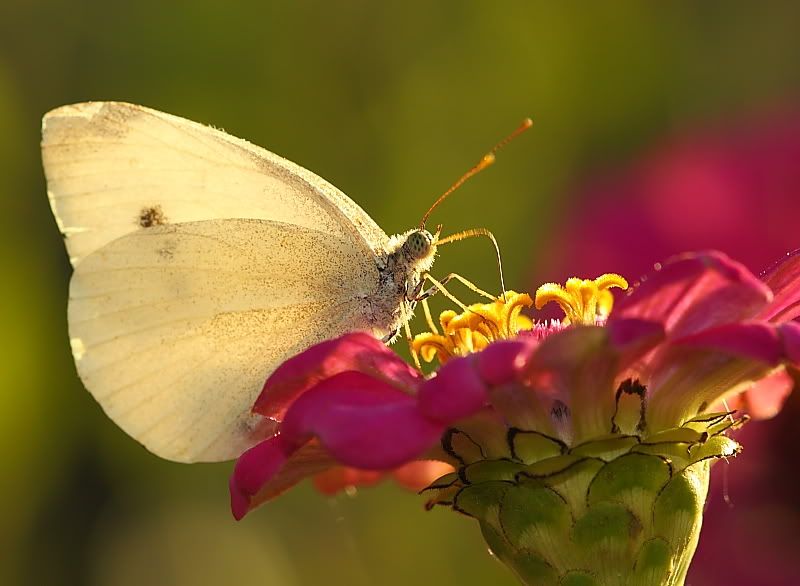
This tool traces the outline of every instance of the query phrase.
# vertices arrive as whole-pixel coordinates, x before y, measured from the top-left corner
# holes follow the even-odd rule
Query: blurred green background
[[[388,484],[360,491],[356,497],[323,498],[304,485],[236,524],[229,516],[227,498],[229,464],[185,466],[157,460],[108,421],[77,379],[68,346],[65,311],[70,268],[48,205],[38,149],[40,117],[49,109],[73,101],[113,99],[139,103],[219,127],[264,146],[322,175],[360,203],[390,234],[414,225],[433,199],[526,115],[535,118],[534,129],[501,154],[496,165],[469,183],[433,216],[448,232],[481,225],[494,231],[504,252],[507,284],[525,290],[563,221],[582,205],[571,189],[576,179],[604,166],[624,163],[675,129],[739,116],[762,106],[793,99],[800,87],[800,5],[788,2],[661,3],[427,2],[381,3],[355,0],[338,2],[99,2],[92,0],[2,0],[0,11],[0,265],[3,269],[0,413],[0,584],[253,584],[298,585],[515,584],[505,569],[490,558],[473,522],[446,511],[423,512],[421,499]],[[459,271],[489,289],[497,288],[492,250],[478,239],[441,250],[439,272]]]

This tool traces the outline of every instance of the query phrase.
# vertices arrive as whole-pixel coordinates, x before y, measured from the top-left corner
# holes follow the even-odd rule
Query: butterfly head
[[[434,236],[426,230],[422,229],[418,229],[410,232],[403,243],[402,248],[406,255],[413,260],[420,260],[425,259],[435,254],[436,245]]]

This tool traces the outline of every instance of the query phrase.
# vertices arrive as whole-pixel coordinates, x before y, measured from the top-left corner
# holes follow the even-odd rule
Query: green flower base
[[[677,586],[683,584],[698,541],[712,462],[716,459],[734,456],[740,451],[740,445],[724,433],[742,422],[726,412],[701,415],[675,428],[648,435],[631,426],[615,426],[617,432],[569,447],[562,441],[533,431],[507,430],[507,455],[500,457],[475,457],[477,443],[458,438],[460,430],[451,430],[446,448],[465,464],[425,489],[432,495],[428,506],[444,505],[477,519],[491,551],[515,573],[523,584],[542,586]],[[468,446],[461,451],[456,446]]]

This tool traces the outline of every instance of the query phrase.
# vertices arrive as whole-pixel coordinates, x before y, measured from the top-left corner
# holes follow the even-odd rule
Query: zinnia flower
[[[414,462],[437,460],[454,466],[454,471],[435,480],[426,491],[429,506],[445,505],[476,519],[491,550],[526,584],[670,584],[682,584],[698,539],[711,462],[736,455],[741,447],[726,432],[746,419],[726,407],[726,402],[743,392],[766,390],[775,410],[791,388],[800,366],[800,324],[788,321],[800,313],[800,255],[790,256],[762,281],[719,252],[705,252],[673,258],[637,286],[612,310],[611,287],[628,288],[624,279],[611,273],[592,280],[569,279],[564,287],[546,283],[534,297],[509,291],[495,301],[440,315],[440,327],[415,338],[414,347],[424,359],[442,364],[432,377],[424,377],[370,335],[355,333],[319,344],[286,362],[269,378],[253,412],[278,421],[277,433],[241,455],[230,482],[233,514],[238,517],[304,478],[342,465],[357,470],[389,471]],[[553,301],[564,311],[565,319],[536,324],[520,313],[528,305],[540,307]]]
[[[532,283],[579,274],[595,274],[611,267],[627,276],[638,276],[649,270],[654,259],[662,259],[683,250],[714,248],[722,251],[755,271],[785,252],[800,246],[800,233],[795,227],[800,207],[800,110],[788,103],[763,105],[750,112],[744,110],[710,123],[694,123],[658,139],[651,148],[627,161],[592,171],[573,188],[572,197],[558,198],[563,202],[574,201],[563,210],[550,246],[534,250]],[[688,581],[699,584],[780,586],[800,583],[800,567],[793,559],[800,546],[800,510],[797,505],[800,473],[784,464],[795,459],[800,430],[795,421],[800,414],[800,397],[792,396],[774,421],[745,426],[735,437],[747,448],[733,466],[715,466],[705,513],[703,534]],[[742,406],[755,416],[767,417],[776,413],[762,410],[759,400]],[[764,391],[750,397],[764,397]]]

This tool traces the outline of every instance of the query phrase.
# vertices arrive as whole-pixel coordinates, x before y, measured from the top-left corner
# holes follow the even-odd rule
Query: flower
[[[776,403],[787,394],[800,366],[800,324],[788,321],[800,313],[800,254],[791,255],[762,281],[721,253],[707,252],[677,256],[633,288],[613,312],[609,287],[627,288],[624,278],[609,274],[594,280],[569,280],[564,288],[548,283],[536,294],[536,306],[555,301],[565,311],[566,321],[534,324],[520,312],[532,299],[512,291],[490,303],[473,305],[461,314],[447,313],[439,319],[443,330],[417,336],[413,345],[425,360],[443,363],[434,376],[425,379],[377,340],[357,332],[318,345],[289,360],[270,377],[253,411],[279,421],[278,433],[245,452],[238,461],[230,483],[233,514],[238,517],[302,479],[340,465],[363,470],[388,471],[415,461],[439,460],[456,468],[428,486],[429,506],[444,505],[476,518],[491,549],[526,584],[612,584],[622,576],[637,576],[636,584],[682,584],[697,541],[711,460],[735,456],[741,447],[725,433],[746,420],[725,407],[725,401],[765,380]]]
[[[795,227],[800,207],[800,111],[788,101],[720,117],[716,123],[692,124],[659,140],[647,152],[619,165],[591,172],[576,187],[571,199],[574,203],[565,208],[550,246],[533,251],[536,258],[531,283],[577,274],[591,274],[613,267],[627,276],[638,276],[651,269],[652,262],[685,249],[718,248],[752,270],[760,270],[767,262],[800,245],[800,234]],[[714,467],[701,542],[688,581],[703,584],[760,584],[773,586],[800,583],[800,568],[792,559],[800,547],[800,511],[797,505],[800,475],[784,464],[795,460],[800,431],[796,423],[800,410],[800,397],[792,396],[774,421],[747,425],[735,435],[747,448],[734,465]],[[750,393],[743,406],[754,418],[775,416],[779,401],[757,401],[771,394],[763,385],[759,393]],[[775,386],[776,392],[783,392],[785,383]],[[739,408],[734,400],[728,406]]]

